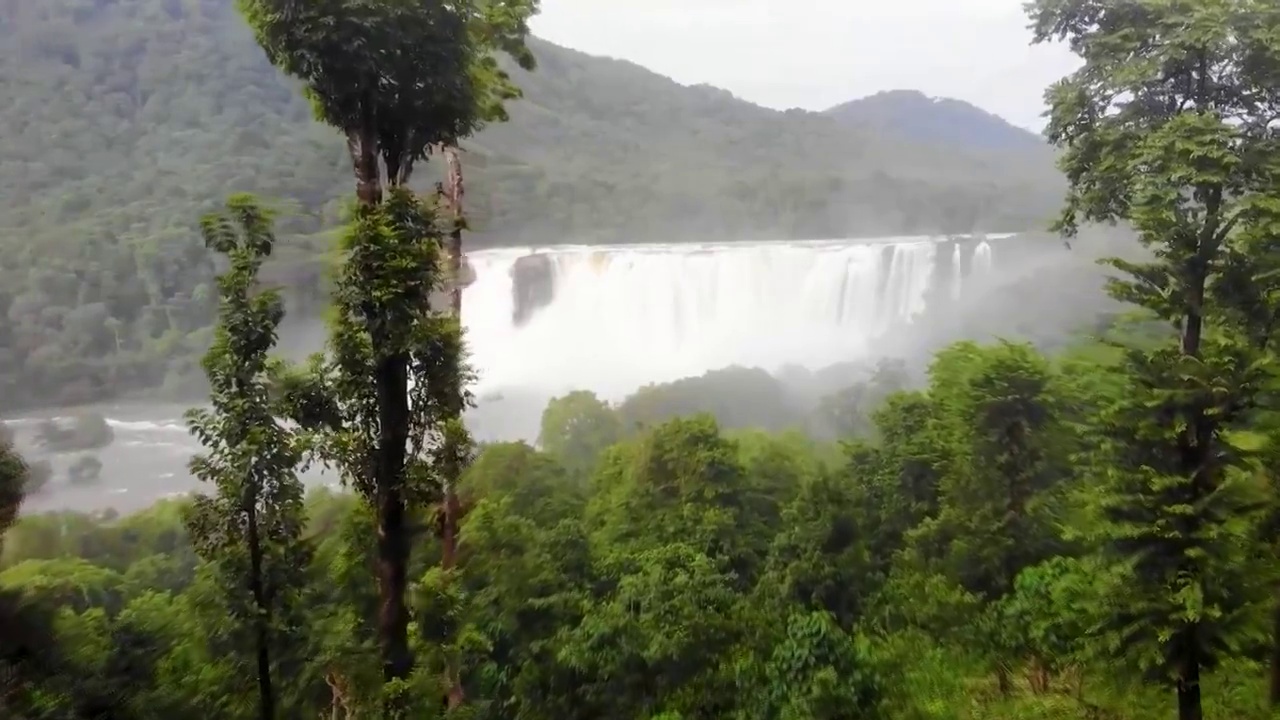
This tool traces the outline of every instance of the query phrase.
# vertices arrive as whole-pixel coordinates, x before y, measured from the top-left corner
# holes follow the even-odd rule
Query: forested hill
[[[288,213],[279,227],[290,239],[276,254],[268,275],[290,288],[295,312],[321,300],[319,255],[333,244],[325,231],[334,227],[353,186],[343,143],[333,131],[314,122],[296,87],[271,66],[228,0],[0,0],[0,196],[0,343],[0,394],[8,405],[79,401],[200,372],[191,361],[208,343],[212,271],[195,230],[198,217],[238,190],[269,197]],[[886,128],[808,112],[768,110],[709,87],[685,87],[633,64],[593,57],[535,40],[539,71],[516,74],[527,96],[512,107],[512,122],[482,132],[466,155],[475,246],[484,244],[874,235],[1038,227],[1062,197],[1047,149],[1012,152],[928,141]]]
[[[1053,208],[1060,196],[1046,152],[1003,153],[963,147],[944,136],[932,143],[874,120],[860,123],[816,113],[771,111],[710,87],[685,87],[630,63],[588,56],[543,42],[533,43],[541,69],[518,77],[527,99],[514,107],[512,123],[486,131],[474,143],[471,198],[484,239],[491,243],[732,237],[800,237],[1029,228]],[[312,218],[298,229],[317,231],[335,218],[337,199],[349,184],[341,143],[334,133],[310,121],[308,109],[292,86],[270,66],[228,0],[0,0],[0,81],[6,89],[0,170],[0,226],[29,237],[102,235],[147,237],[188,230],[198,211],[237,189],[295,200]]]
[[[877,123],[797,110],[781,112],[759,107],[711,86],[684,87],[629,62],[601,59],[538,41],[533,47],[542,66],[533,74],[517,73],[527,99],[513,107],[511,124],[492,127],[477,138],[475,147],[495,159],[485,176],[484,194],[503,203],[488,208],[486,230],[504,239],[584,238],[609,240],[725,237],[802,238],[1040,228],[1063,196],[1048,146],[993,149],[947,137],[930,138]]]
[[[1031,162],[1038,162],[1048,150],[1046,139],[1040,135],[1018,127],[999,117],[965,102],[946,98],[934,98],[913,90],[891,90],[829,108],[823,113],[843,122],[885,132],[897,132],[917,141],[960,145],[974,149],[1025,153]]]

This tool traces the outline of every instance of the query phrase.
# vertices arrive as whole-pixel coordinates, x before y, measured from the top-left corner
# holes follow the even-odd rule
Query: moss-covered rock
[[[102,462],[92,455],[83,455],[68,470],[68,480],[73,485],[85,485],[94,484],[99,481],[102,468]]]
[[[102,415],[87,413],[76,417],[68,423],[63,423],[50,419],[41,422],[36,432],[36,442],[45,450],[56,453],[76,452],[101,449],[110,445],[115,439],[114,431]]]

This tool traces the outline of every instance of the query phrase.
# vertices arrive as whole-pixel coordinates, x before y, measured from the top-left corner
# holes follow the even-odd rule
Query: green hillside
[[[292,289],[294,312],[310,313],[322,299],[319,257],[352,186],[343,144],[333,131],[314,122],[295,88],[269,65],[227,0],[0,0],[0,120],[0,242],[5,255],[0,282],[0,394],[10,406],[85,401],[186,376],[206,341],[212,268],[194,231],[197,218],[235,190],[271,197],[284,213],[280,230],[288,237],[271,272]],[[930,144],[815,113],[771,111],[708,87],[686,87],[629,63],[597,58],[535,41],[540,71],[516,74],[527,96],[513,107],[511,124],[490,128],[475,139],[466,158],[475,245],[775,237],[820,237],[980,230],[1015,230],[1038,226],[1060,199],[1059,181],[1045,153],[988,152]]]
[[[824,113],[841,121],[884,131],[895,131],[920,141],[960,144],[977,149],[1020,151],[1033,157],[1038,150],[1042,155],[1049,152],[1049,145],[1043,136],[1013,125],[1004,119],[963,101],[930,97],[915,90],[889,90],[827,109]]]
[[[511,124],[492,127],[475,140],[477,151],[493,159],[482,177],[486,233],[497,241],[699,239],[711,236],[741,238],[809,238],[945,232],[1019,230],[1040,227],[1062,198],[1048,146],[1029,152],[984,152],[959,145],[931,144],[869,124],[864,127],[822,114],[799,111],[777,112],[739,100],[726,91],[706,86],[685,87],[628,62],[596,58],[540,42],[533,45],[542,67],[533,74],[517,73],[527,101],[514,105]]]

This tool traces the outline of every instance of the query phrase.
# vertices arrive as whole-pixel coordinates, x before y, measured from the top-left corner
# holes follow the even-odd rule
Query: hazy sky
[[[817,110],[887,89],[916,89],[930,95],[954,97],[970,102],[1022,126],[1040,130],[1043,88],[1076,67],[1075,58],[1063,47],[1031,47],[1021,0],[543,0],[543,14],[535,21],[534,32],[555,43],[594,54],[630,60],[686,84],[705,83],[723,87],[752,102],[781,109],[797,107]]]

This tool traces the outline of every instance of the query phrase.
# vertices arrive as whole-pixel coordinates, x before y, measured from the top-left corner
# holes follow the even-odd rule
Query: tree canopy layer
[[[443,544],[430,533],[419,534],[409,572],[410,640],[420,664],[402,688],[414,717],[439,717],[440,669],[452,664],[465,687],[468,718],[902,719],[915,720],[1167,718],[1173,699],[1093,629],[1112,615],[1129,576],[1109,564],[1104,531],[1111,521],[1094,506],[1111,481],[1084,462],[1113,430],[1101,410],[1129,393],[1123,357],[1087,341],[1052,359],[1021,343],[957,344],[938,354],[922,381],[906,381],[889,365],[838,402],[849,421],[839,444],[760,428],[761,420],[719,408],[724,424],[697,410],[712,409],[725,384],[658,412],[652,388],[615,407],[579,392],[548,405],[539,449],[520,443],[488,444],[463,476],[459,566],[446,578],[438,567]],[[0,590],[25,599],[50,660],[84,683],[63,683],[28,660],[0,703],[19,717],[102,718],[81,708],[109,706],[124,718],[260,717],[252,675],[254,616],[229,613],[220,590],[230,564],[205,560],[183,502],[164,502],[134,516],[97,518],[69,513],[26,516],[9,529],[0,553]],[[376,717],[381,679],[375,643],[378,608],[373,515],[357,495],[321,490],[307,497],[304,541],[310,550],[293,579],[290,659],[274,669],[280,717]],[[1241,595],[1241,622],[1227,629],[1232,648],[1201,681],[1210,716],[1263,720],[1268,715],[1265,674],[1268,598]],[[1264,580],[1276,569],[1268,538],[1255,533],[1250,553],[1230,559],[1230,568]],[[1137,336],[1117,325],[1118,337],[1132,343]]]

